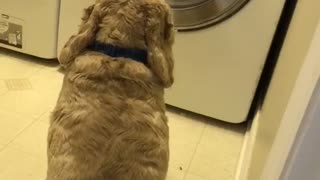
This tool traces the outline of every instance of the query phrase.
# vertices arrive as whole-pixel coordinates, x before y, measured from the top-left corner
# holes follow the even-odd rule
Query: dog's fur
[[[169,130],[165,113],[164,88],[172,86],[173,80],[173,69],[172,46],[174,38],[174,32],[170,9],[164,0],[97,0],[95,4],[86,9],[78,34],[71,37],[63,49],[59,60],[66,72],[62,89],[56,106],[51,119],[48,137],[48,165],[47,180],[164,180],[168,169],[169,153]],[[95,40],[103,43],[107,43],[122,47],[145,49],[148,53],[148,66],[126,58],[113,58],[97,52],[90,51],[86,48]]]

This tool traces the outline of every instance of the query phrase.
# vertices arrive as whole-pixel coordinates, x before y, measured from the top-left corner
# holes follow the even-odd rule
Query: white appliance
[[[56,58],[57,50],[57,37],[60,0],[0,0],[0,47],[8,48],[13,50],[47,59]]]
[[[176,63],[175,74],[175,83],[173,87],[167,91],[166,99],[168,104],[184,109],[221,120],[233,123],[239,123],[246,120],[266,59],[284,4],[285,0],[242,0],[168,0],[174,10],[176,26],[179,31],[176,37],[176,42],[174,51]],[[61,1],[61,7],[58,49],[60,50],[69,37],[76,32],[80,21],[80,17],[82,13],[82,9],[91,4],[94,0],[82,0],[77,3],[70,1]]]

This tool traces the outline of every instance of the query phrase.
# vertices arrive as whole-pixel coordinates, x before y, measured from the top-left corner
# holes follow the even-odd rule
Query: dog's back
[[[120,60],[116,61],[110,61],[99,54],[91,54],[78,57],[72,69],[66,75],[57,105],[52,115],[48,139],[48,153],[49,163],[48,180],[103,180],[107,179],[114,180],[161,180],[165,179],[169,159],[167,118],[164,113],[163,89],[152,82],[153,77],[143,65],[125,62]],[[132,72],[133,68],[140,68],[140,72]],[[91,63],[86,59],[90,57]],[[126,75],[131,78],[126,79]]]
[[[63,49],[59,61],[67,68],[62,89],[51,119],[48,138],[48,171],[47,180],[164,180],[167,172],[169,159],[169,131],[165,114],[164,89],[173,83],[172,73],[173,69],[173,62],[171,48],[173,42],[172,25],[168,16],[168,6],[161,0],[152,0],[148,1],[140,0],[97,0],[99,3],[89,9],[80,28],[78,35],[72,37]],[[148,65],[120,57],[111,57],[104,54],[86,49],[92,41],[97,41],[127,48],[136,48],[145,49],[148,53]]]

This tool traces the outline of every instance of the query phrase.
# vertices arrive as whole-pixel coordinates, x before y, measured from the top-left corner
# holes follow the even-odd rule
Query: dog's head
[[[143,46],[138,48],[145,48],[148,52],[148,63],[150,68],[164,87],[168,87],[172,85],[173,81],[173,67],[174,65],[172,53],[172,47],[174,40],[174,30],[170,8],[168,4],[163,0],[96,0],[96,3],[85,9],[82,19],[78,34],[71,37],[62,50],[59,60],[64,67],[68,67],[78,55],[82,52],[94,41],[101,38],[101,34],[110,38],[111,37],[117,40],[124,41],[120,38],[132,40],[123,43],[131,43],[134,41],[136,44],[143,44]],[[122,20],[115,18],[120,16],[114,16],[115,13],[120,13],[121,10]],[[109,15],[113,13],[113,17]]]

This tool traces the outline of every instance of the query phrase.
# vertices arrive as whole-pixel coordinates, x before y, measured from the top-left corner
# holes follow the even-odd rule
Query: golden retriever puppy
[[[165,180],[167,172],[169,159],[169,131],[165,112],[164,89],[171,86],[173,82],[173,69],[172,46],[174,39],[174,29],[169,5],[163,0],[97,0],[95,4],[86,9],[78,33],[69,39],[62,51],[59,60],[66,72],[61,92],[51,118],[48,136],[48,165],[47,180]]]

